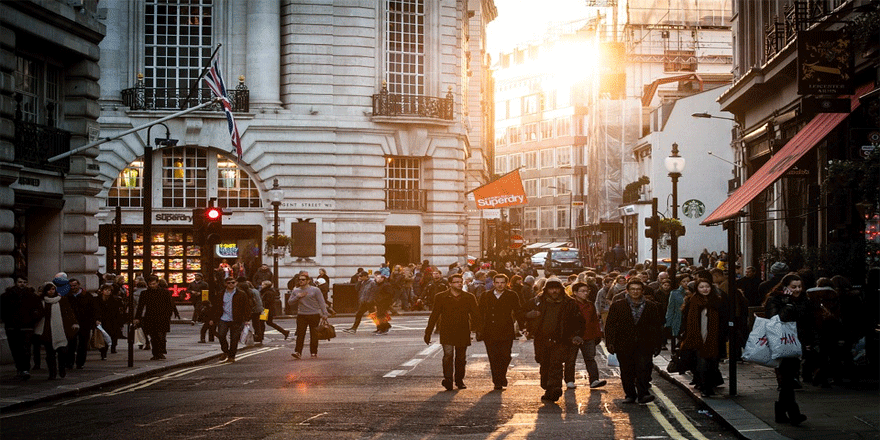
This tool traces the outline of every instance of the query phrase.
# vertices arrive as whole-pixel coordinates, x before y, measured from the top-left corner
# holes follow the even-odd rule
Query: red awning
[[[703,225],[713,225],[738,216],[739,212],[758,195],[784,175],[791,167],[811,149],[820,142],[839,124],[848,117],[850,113],[819,113],[809,122],[781,149],[763,166],[701,223]],[[855,110],[860,104],[859,97],[870,91],[873,85],[869,84],[859,88],[851,98],[851,111]]]

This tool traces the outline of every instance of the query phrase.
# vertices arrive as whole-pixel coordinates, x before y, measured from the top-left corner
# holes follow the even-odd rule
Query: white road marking
[[[149,426],[160,423],[176,419],[177,418],[184,416],[184,414],[179,414],[172,417],[167,418],[144,424],[136,424],[136,426],[143,427]]]
[[[441,349],[442,349],[442,346],[438,343],[433,343],[423,350],[416,355],[419,356],[428,357],[430,356]]]
[[[318,414],[307,419],[299,423],[299,425],[307,425],[309,421],[310,421],[317,418],[322,416],[328,414],[328,412],[325,412]]]
[[[226,426],[230,424],[243,419],[244,419],[249,417],[237,417],[223,424],[215,426],[210,428],[207,428],[204,430],[208,431],[221,428]]]
[[[424,358],[414,358],[402,364],[401,365],[401,366],[408,367],[413,367],[419,364],[423,359]]]
[[[405,374],[410,370],[392,370],[392,371],[384,375],[383,377],[390,378],[397,377]]]

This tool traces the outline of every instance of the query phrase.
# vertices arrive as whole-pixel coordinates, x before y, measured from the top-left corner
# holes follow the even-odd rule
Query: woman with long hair
[[[74,337],[79,328],[74,312],[66,297],[59,296],[55,284],[48,282],[41,287],[40,292],[43,302],[44,316],[35,326],[34,334],[38,336],[46,352],[46,360],[49,373],[49,380],[56,379],[56,374],[63,378],[66,374],[64,357],[67,351],[68,340]]]
[[[768,319],[778,315],[781,322],[797,322],[798,339],[805,351],[813,344],[815,333],[814,321],[815,315],[811,304],[803,290],[803,282],[800,276],[793,273],[783,276],[781,281],[767,296],[764,303],[765,315]],[[801,413],[795,399],[795,389],[799,385],[798,379],[801,362],[800,358],[782,358],[777,371],[777,378],[779,385],[779,399],[775,404],[775,419],[777,423],[789,423],[797,425],[806,420],[806,416]]]
[[[713,287],[711,281],[704,279],[698,279],[695,284],[696,293],[686,298],[682,310],[682,319],[681,350],[691,350],[695,353],[696,365],[694,372],[695,387],[700,390],[703,397],[714,396],[714,388],[720,384],[719,360],[721,356],[720,344],[724,341],[723,323],[727,321],[722,303],[722,299]]]

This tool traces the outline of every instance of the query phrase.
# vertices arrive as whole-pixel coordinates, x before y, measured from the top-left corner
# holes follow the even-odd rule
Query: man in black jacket
[[[480,328],[480,315],[475,297],[471,294],[462,290],[463,279],[461,274],[453,274],[448,277],[450,289],[437,294],[433,302],[434,306],[425,330],[424,339],[425,343],[430,345],[431,335],[439,321],[440,342],[444,352],[442,362],[444,378],[441,383],[448,390],[452,390],[453,381],[460,390],[468,387],[462,382],[465,375],[466,355],[467,348],[471,343],[471,332]]]
[[[16,368],[18,377],[24,380],[30,379],[30,349],[33,339],[34,326],[43,316],[43,303],[32,287],[27,286],[27,280],[22,277],[17,277],[15,285],[8,287],[0,297],[0,316],[4,324],[10,349]]]
[[[98,313],[98,307],[97,298],[82,288],[78,279],[74,278],[70,278],[68,282],[70,290],[66,296],[73,310],[80,327],[78,333],[69,341],[66,357],[67,368],[73,368],[74,362],[77,369],[83,369],[86,360],[89,342],[92,332],[96,328],[96,324]]]
[[[506,275],[500,273],[494,276],[493,285],[494,289],[481,295],[479,304],[482,323],[482,329],[478,335],[478,340],[482,339],[486,347],[495,390],[501,390],[508,385],[506,374],[510,363],[513,340],[518,338],[514,325],[514,318],[523,328],[523,312],[518,294],[507,288],[508,279]]]
[[[214,294],[211,301],[213,308],[209,325],[217,324],[219,340],[223,354],[220,362],[235,362],[239,342],[244,324],[251,318],[252,308],[248,299],[251,294],[242,287],[238,287],[236,279],[228,276],[225,280],[225,288]]]
[[[541,387],[545,390],[542,400],[555,401],[562,395],[563,377],[563,364],[566,360],[573,344],[578,346],[584,342],[580,335],[584,332],[585,322],[574,299],[564,294],[564,286],[556,276],[549,278],[545,284],[541,298],[537,302],[535,310],[526,314],[526,318],[535,318],[530,324],[529,332],[534,336],[535,356],[540,366]]]
[[[633,278],[627,282],[625,295],[613,302],[610,308],[605,329],[606,346],[609,352],[617,355],[620,365],[620,372],[622,384],[626,397],[623,403],[647,403],[653,401],[655,397],[648,392],[653,365],[652,357],[660,354],[663,338],[662,326],[665,314],[661,312],[656,302],[647,299],[644,294],[644,284],[639,278]]]
[[[140,325],[151,343],[153,355],[150,360],[158,360],[165,359],[166,349],[166,336],[170,329],[170,320],[174,310],[174,305],[169,290],[160,287],[157,276],[150,276],[147,281],[148,288],[140,294],[133,323],[136,327]]]

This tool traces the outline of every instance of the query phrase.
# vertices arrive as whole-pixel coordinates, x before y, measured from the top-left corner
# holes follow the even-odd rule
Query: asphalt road
[[[447,391],[440,386],[442,351],[436,341],[427,347],[421,339],[428,317],[395,317],[390,335],[374,337],[370,321],[364,322],[356,336],[340,332],[351,324],[352,318],[333,318],[339,336],[331,342],[321,341],[318,359],[292,359],[293,337],[285,342],[276,332],[268,332],[265,346],[241,352],[235,364],[208,363],[174,370],[128,384],[0,415],[0,436],[4,439],[177,439],[181,438],[240,439],[412,439],[435,438],[479,439],[732,439],[736,436],[678,388],[655,376],[653,391],[658,399],[646,405],[625,404],[616,369],[604,367],[604,359],[600,360],[601,375],[610,381],[604,388],[589,390],[582,362],[578,367],[578,389],[567,391],[557,403],[544,403],[531,342],[523,339],[514,343],[514,357],[509,374],[510,386],[504,392],[493,391],[484,345],[476,342],[469,350],[466,390]]]

